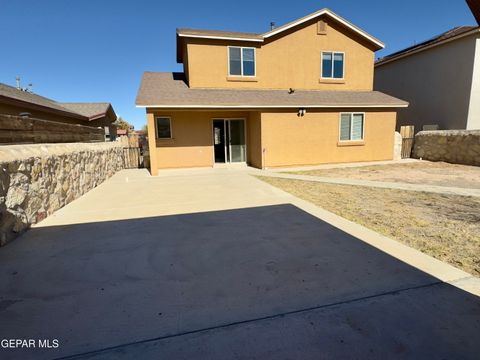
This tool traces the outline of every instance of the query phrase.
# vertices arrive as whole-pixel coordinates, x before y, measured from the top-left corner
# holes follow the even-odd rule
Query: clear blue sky
[[[375,55],[379,57],[429,38],[455,26],[476,24],[464,0],[410,0],[394,1],[376,0],[274,1],[244,0],[240,3],[212,0],[180,1],[138,0],[134,1],[92,0],[30,0],[24,1],[0,0],[0,30],[2,45],[0,57],[0,82],[15,85],[15,75],[21,75],[23,86],[32,81],[36,93],[60,101],[111,102],[117,113],[139,129],[145,122],[144,110],[136,108],[134,102],[143,71],[180,71],[181,67],[175,60],[175,27],[185,27],[254,32],[264,32],[268,30],[270,21],[275,21],[278,26],[325,7],[330,9],[386,43],[386,48]]]

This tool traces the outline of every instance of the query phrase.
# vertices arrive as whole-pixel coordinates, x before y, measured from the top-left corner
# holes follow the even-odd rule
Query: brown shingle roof
[[[29,92],[17,89],[17,88],[1,83],[0,84],[0,97],[11,99],[25,103],[32,104],[36,105],[43,108],[54,110],[58,112],[62,112],[73,116],[77,118],[84,118],[84,116],[64,107],[60,104],[55,101],[39,95]]]
[[[423,42],[388,55],[378,60],[375,64],[376,66],[393,60],[397,58],[402,57],[429,47],[442,44],[444,42],[453,40],[457,37],[459,37],[475,30],[478,30],[480,33],[480,27],[476,26],[459,26],[461,27],[456,27]]]
[[[108,111],[111,103],[61,103],[62,106],[72,111],[83,115],[89,118],[98,117],[96,116],[105,115]]]
[[[60,103],[48,98],[26,91],[20,90],[14,87],[1,83],[0,84],[0,101],[9,101],[13,100],[18,104],[22,104],[28,107],[32,105],[45,111],[51,111],[84,120],[92,120],[102,115],[104,115],[111,109],[113,118],[115,115],[110,103]]]
[[[184,107],[194,108],[199,107],[250,108],[310,107],[404,107],[409,103],[377,91],[334,91],[312,90],[296,90],[292,95],[286,90],[247,90],[225,89],[192,89],[187,86],[183,73],[171,73],[145,72],[141,84],[136,101],[137,106],[148,107],[163,107],[167,108]]]

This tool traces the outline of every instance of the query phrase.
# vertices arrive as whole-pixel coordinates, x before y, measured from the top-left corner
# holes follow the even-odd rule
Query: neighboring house
[[[136,101],[137,106],[146,108],[152,174],[157,174],[159,168],[207,167],[223,163],[246,163],[259,168],[342,162],[382,160],[392,159],[396,113],[396,108],[408,106],[406,102],[373,90],[374,52],[384,47],[380,41],[329,10],[324,9],[263,34],[203,30],[177,29],[177,62],[183,63],[184,73],[167,73],[145,72]]]
[[[128,134],[126,129],[118,128],[117,131],[117,136],[126,136]]]
[[[415,132],[425,129],[457,129],[480,129],[480,28],[476,26],[461,26],[450,30],[431,39],[385,57],[377,61],[375,65],[375,76],[374,89],[388,93],[406,100],[410,103],[409,107],[399,111],[397,125],[415,125]]]
[[[83,115],[88,117],[88,126],[99,127],[103,127],[105,130],[106,141],[115,140],[118,131],[116,125],[114,124],[117,119],[117,116],[110,103],[61,103],[62,106],[75,112]]]
[[[15,115],[24,115],[28,114],[29,117],[57,122],[73,124],[78,124],[91,127],[104,127],[107,140],[111,139],[114,140],[116,135],[116,126],[113,124],[116,120],[116,115],[110,103],[60,103],[34,93],[4,84],[0,83],[0,114]]]

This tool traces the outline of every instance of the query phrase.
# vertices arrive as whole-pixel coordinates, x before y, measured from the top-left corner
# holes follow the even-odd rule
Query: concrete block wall
[[[422,131],[416,134],[414,144],[413,157],[433,161],[443,161],[451,163],[480,166],[480,130],[439,130],[435,131]]]
[[[0,146],[0,247],[16,237],[31,225],[36,223],[103,182],[119,170],[123,169],[125,162],[123,148],[120,143],[112,142],[108,143],[84,143],[13,145]]]

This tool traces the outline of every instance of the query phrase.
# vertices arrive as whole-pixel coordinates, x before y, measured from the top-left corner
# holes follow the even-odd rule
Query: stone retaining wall
[[[443,161],[451,163],[460,164],[473,165],[480,166],[480,130],[439,130],[437,131],[421,131],[415,135],[413,157],[433,161]]]
[[[11,240],[31,225],[36,223],[103,182],[119,170],[123,169],[125,163],[122,145],[118,143],[103,143],[36,144],[28,145],[14,145],[0,146],[0,247]]]

